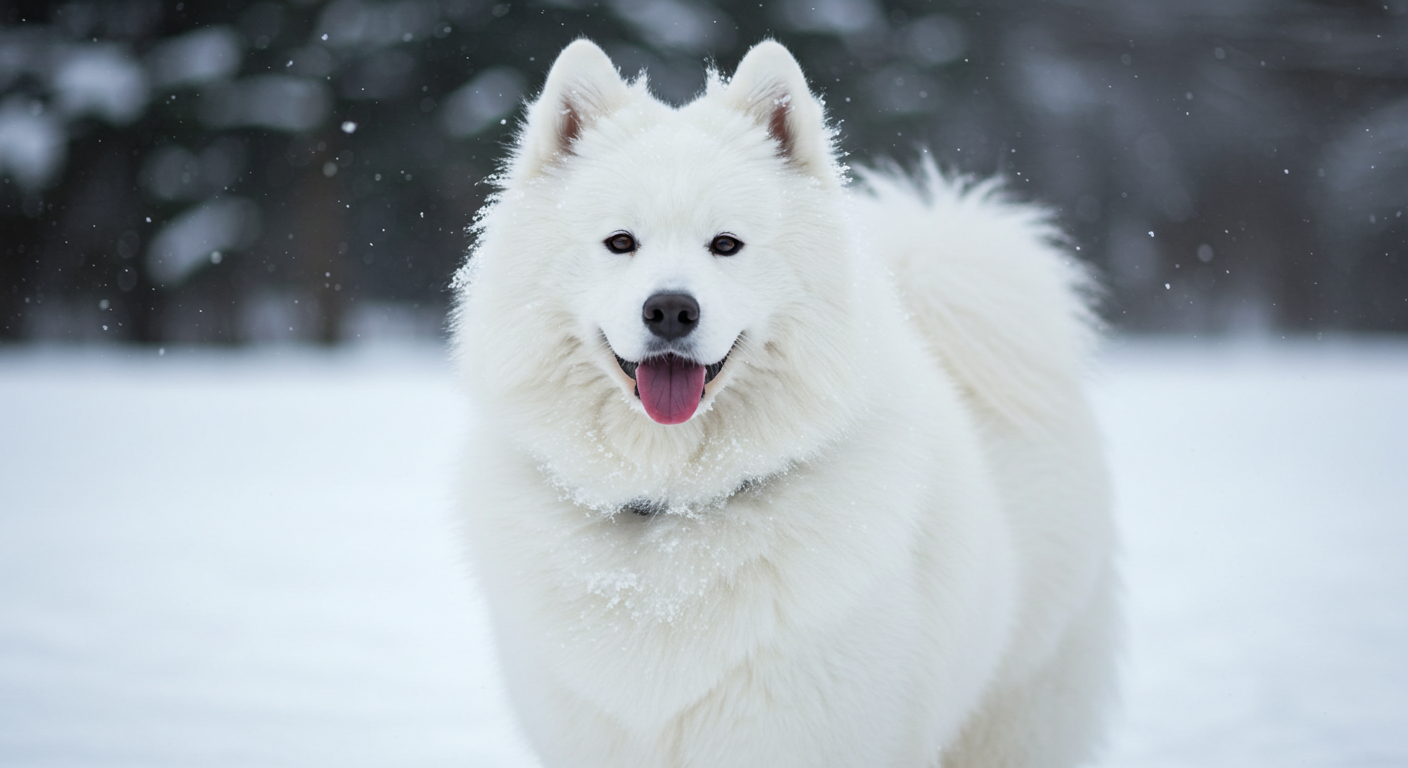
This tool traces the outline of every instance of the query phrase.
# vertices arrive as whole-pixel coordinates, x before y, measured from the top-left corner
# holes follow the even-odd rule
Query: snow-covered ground
[[[462,565],[449,503],[456,435],[467,426],[439,351],[432,348],[320,351],[286,348],[233,352],[94,348],[0,350],[0,766],[531,766],[516,732],[495,671],[483,607]],[[1268,344],[1145,343],[1114,346],[1094,391],[1109,439],[1123,529],[1130,637],[1125,703],[1106,766],[1383,766],[1408,764],[1408,343],[1339,341]]]

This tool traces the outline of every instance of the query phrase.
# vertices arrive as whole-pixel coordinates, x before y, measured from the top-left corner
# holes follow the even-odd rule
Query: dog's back
[[[1003,670],[1004,682],[996,686],[956,747],[948,749],[945,765],[1064,765],[1079,760],[1090,748],[1113,687],[1114,584],[1109,555],[1113,547],[1107,485],[1097,428],[1080,384],[1096,334],[1096,322],[1088,303],[1093,288],[1086,273],[1064,246],[1046,211],[1006,199],[998,182],[948,178],[926,162],[917,180],[890,172],[866,172],[855,202],[872,253],[882,254],[907,315],[938,364],[958,383],[981,431],[1006,514],[1025,563],[1020,625]]]

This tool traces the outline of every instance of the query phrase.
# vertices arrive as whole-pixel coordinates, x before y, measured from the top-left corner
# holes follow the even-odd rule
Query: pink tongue
[[[636,381],[641,401],[648,415],[658,423],[669,425],[682,423],[689,419],[697,408],[703,393],[705,370],[703,365],[693,363],[672,355],[642,361],[636,371]]]

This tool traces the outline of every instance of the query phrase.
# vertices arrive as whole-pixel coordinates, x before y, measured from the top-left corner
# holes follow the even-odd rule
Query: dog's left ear
[[[835,179],[830,130],[826,127],[822,106],[811,94],[799,65],[787,49],[775,41],[768,40],[754,46],[743,58],[723,95],[732,107],[752,117],[776,143],[778,154],[802,169],[822,179]]]
[[[515,164],[515,175],[534,177],[547,166],[573,153],[573,146],[585,130],[600,119],[613,113],[628,101],[630,92],[607,55],[595,44],[585,39],[578,39],[561,52],[550,70],[539,98],[529,106]]]

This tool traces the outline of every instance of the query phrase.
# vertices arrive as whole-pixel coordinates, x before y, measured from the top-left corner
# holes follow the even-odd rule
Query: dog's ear
[[[732,107],[750,116],[776,142],[778,154],[805,170],[823,179],[834,178],[831,131],[826,127],[822,106],[811,94],[799,65],[787,49],[775,41],[767,40],[756,45],[744,56],[723,96]]]
[[[580,38],[566,47],[559,55],[548,74],[541,95],[528,107],[525,127],[521,135],[515,175],[534,176],[548,165],[573,153],[573,145],[587,127],[623,106],[629,98],[629,91],[608,56],[596,44]]]

